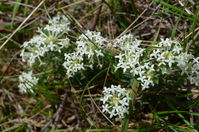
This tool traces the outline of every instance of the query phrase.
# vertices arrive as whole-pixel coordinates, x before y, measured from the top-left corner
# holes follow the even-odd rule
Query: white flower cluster
[[[146,52],[143,48],[140,48],[141,42],[140,40],[135,39],[132,35],[128,34],[123,36],[118,39],[116,39],[113,45],[113,47],[119,48],[122,52],[114,57],[118,59],[118,62],[116,66],[116,70],[121,69],[119,68],[123,69],[124,74],[127,71],[133,74],[141,83],[142,89],[144,89],[149,88],[149,87],[154,85],[154,79],[158,77],[160,73],[161,74],[169,74],[173,72],[181,72],[181,75],[186,75],[192,84],[198,85],[199,81],[199,70],[198,66],[199,64],[197,59],[191,54],[184,52],[179,42],[170,40],[171,39],[161,39],[161,41],[157,44],[153,46],[155,47],[150,54],[149,58],[144,58],[143,56],[141,60],[141,56]]]
[[[131,73],[133,69],[139,65],[139,61],[141,56],[143,55],[144,49],[142,48],[140,48],[141,41],[136,39],[131,35],[129,34],[130,35],[125,35],[115,40],[114,44],[113,44],[114,46],[119,48],[122,52],[118,55],[114,57],[120,60],[116,67],[116,70],[120,68],[124,69],[123,70],[123,72],[129,71],[129,69]]]
[[[116,86],[115,85],[111,85],[111,87],[104,87],[103,95],[104,95],[102,99],[100,100],[103,102],[102,109],[103,112],[108,112],[106,113],[110,114],[110,118],[116,117],[116,118],[120,119],[124,118],[125,114],[128,114],[129,112],[129,103],[131,99],[129,95],[129,93],[125,88],[121,88],[121,86],[120,85]]]
[[[44,56],[44,55],[48,50],[45,45],[44,42],[45,42],[45,38],[44,38],[40,36],[36,36],[34,37],[29,41],[28,42],[24,42],[24,44],[22,46],[23,48],[20,55],[22,57],[22,61],[25,62],[27,62],[29,66],[32,66],[35,62],[37,58],[40,60],[40,57],[43,56]]]
[[[173,41],[167,38],[168,39],[163,40],[162,38],[161,41],[161,42],[154,46],[156,47],[150,55],[150,59],[155,61],[158,62],[158,66],[167,67],[171,69],[172,71],[173,65],[174,64],[175,64],[177,60],[177,57],[183,52],[183,48],[182,50],[180,43],[176,41]]]
[[[185,52],[181,53],[178,57],[177,55],[176,58],[177,67],[179,67],[181,71],[181,75],[187,75],[191,72],[189,71],[192,71],[191,66],[192,68],[192,62],[193,64],[192,59],[193,61],[194,57],[192,54],[189,54]]]
[[[98,57],[103,57],[104,55],[102,51],[103,45],[106,41],[106,39],[101,36],[100,32],[90,31],[89,30],[85,32],[85,34],[80,35],[77,41],[76,42],[77,48],[76,46],[75,52],[71,53],[65,53],[65,61],[63,64],[66,70],[66,74],[69,78],[73,76],[76,73],[81,70],[84,70],[86,66],[87,67],[92,67],[94,63],[94,58],[99,59]],[[90,64],[84,64],[84,59],[87,59],[89,63]]]
[[[188,77],[189,81],[190,79],[191,84],[196,84],[194,85],[199,86],[199,57],[195,58],[194,59],[191,67],[191,71]]]
[[[87,30],[85,33],[85,34],[80,35],[77,41],[76,40],[77,48],[77,52],[79,52],[82,56],[86,56],[89,60],[90,58],[92,61],[94,56],[98,57],[100,56],[104,56],[103,52],[102,51],[103,46],[106,41],[107,43],[107,40],[106,39],[102,37],[100,32],[91,31]]]
[[[66,16],[62,15],[63,16],[57,16],[53,17],[50,21],[49,19],[48,25],[46,25],[43,29],[47,31],[52,34],[57,35],[62,33],[66,33],[66,32],[70,31],[69,25],[70,27],[70,22]]]
[[[29,91],[33,93],[33,91],[34,90],[30,89],[38,83],[38,78],[37,78],[32,75],[32,71],[28,71],[30,72],[25,73],[27,72],[21,72],[23,73],[19,76],[19,80],[20,84],[18,86],[20,90],[21,93],[27,93]]]
[[[138,80],[142,83],[141,84],[143,90],[147,88],[149,88],[149,86],[154,86],[154,82],[153,79],[154,79],[156,75],[155,74],[154,64],[149,63],[151,62],[146,62],[148,63],[144,63],[143,65],[140,65],[134,69],[132,69],[133,72],[132,73],[137,76],[138,76],[137,79]]]
[[[75,52],[73,53],[64,54],[65,56],[65,62],[63,63],[63,67],[64,66],[66,70],[66,74],[68,78],[72,77],[75,73],[81,70],[82,70],[86,69],[84,68],[83,59],[83,58],[79,53]]]
[[[150,85],[154,85],[153,80],[153,74],[155,70],[154,69],[154,65],[148,62],[143,64],[139,62],[142,60],[140,58],[142,57],[145,50],[144,49],[140,47],[141,41],[142,40],[138,40],[131,35],[129,34],[127,35],[125,35],[115,40],[114,44],[114,47],[118,47],[121,51],[122,52],[118,55],[114,57],[117,58],[119,62],[118,63],[116,66],[116,70],[120,68],[123,69],[123,72],[129,71],[131,73],[135,76],[139,76],[138,77],[137,79],[141,82],[142,88],[142,89],[149,88]]]
[[[168,39],[164,40],[162,38],[161,42],[156,45],[156,50],[155,48],[150,56],[150,60],[154,60],[158,65],[162,71],[162,74],[169,74],[176,71],[181,72],[181,75],[183,75],[187,76],[190,81],[191,84],[199,85],[199,57],[195,58],[194,57],[192,54],[187,54],[189,53],[184,52],[179,42],[175,41],[173,41],[167,38]]]
[[[42,64],[41,57],[43,57],[47,52],[52,51],[61,52],[61,49],[65,47],[68,47],[69,43],[69,38],[64,35],[62,35],[68,31],[69,31],[69,25],[70,23],[68,19],[64,16],[57,16],[48,22],[50,23],[43,28],[39,28],[37,32],[39,33],[37,36],[33,37],[30,41],[26,42],[22,45],[23,48],[20,55],[22,57],[22,61],[27,62],[29,66],[32,66],[38,59]]]

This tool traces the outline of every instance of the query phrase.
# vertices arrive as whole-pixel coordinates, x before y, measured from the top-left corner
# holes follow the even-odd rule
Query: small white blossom
[[[48,44],[48,48],[52,51],[59,51],[59,53],[61,49],[65,47],[66,48],[68,47],[69,41],[68,37],[64,36],[63,35],[69,31],[70,31],[70,22],[66,16],[62,15],[63,16],[57,16],[52,18],[44,28],[38,29],[38,31],[42,36],[46,38],[46,43]]]
[[[84,68],[83,59],[83,58],[79,53],[75,52],[73,53],[67,53],[69,54],[65,53],[64,56],[65,54],[65,62],[63,63],[63,67],[64,66],[66,70],[66,74],[68,78],[72,77],[76,73],[81,70],[82,70],[86,69]]]
[[[115,85],[111,85],[111,87],[104,87],[103,95],[104,97],[100,100],[103,102],[102,109],[103,112],[107,112],[110,116],[110,118],[116,117],[116,118],[120,119],[124,118],[125,114],[128,114],[129,112],[129,103],[131,99],[129,95],[129,93],[125,88],[121,88],[121,86],[120,85],[116,86]]]
[[[18,86],[21,93],[27,93],[29,91],[33,93],[33,91],[34,90],[30,89],[38,83],[38,78],[37,78],[32,75],[32,71],[28,71],[30,72],[25,73],[27,72],[21,72],[23,73],[19,76],[19,80],[20,84]]]

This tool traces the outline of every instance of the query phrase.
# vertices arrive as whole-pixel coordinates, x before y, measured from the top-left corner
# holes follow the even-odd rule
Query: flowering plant
[[[129,80],[136,79],[141,85],[139,89],[141,91],[149,89],[159,83],[164,76],[172,76],[173,73],[178,74],[182,77],[184,81],[189,80],[191,84],[199,85],[199,57],[195,57],[190,53],[185,52],[179,42],[168,39],[162,39],[159,43],[151,45],[147,48],[142,46],[142,41],[130,34],[124,35],[112,42],[108,41],[106,38],[102,37],[100,32],[90,31],[88,30],[81,34],[79,36],[75,41],[68,37],[68,33],[73,31],[70,28],[70,22],[68,18],[64,16],[56,16],[50,20],[48,24],[43,28],[39,28],[37,32],[38,34],[27,42],[22,45],[21,57],[23,62],[27,63],[29,72],[23,72],[19,77],[19,88],[22,93],[29,91],[34,93],[33,87],[37,88],[37,84],[44,84],[45,82],[40,79],[42,75],[35,76],[33,72],[45,72],[50,69],[54,76],[52,77],[59,77],[58,80],[63,80],[66,78],[70,80],[74,79],[78,73],[85,75],[93,70],[99,70],[109,66],[115,72],[122,72],[121,77],[127,74],[131,75],[130,76]],[[131,100],[131,97],[127,89],[120,87],[126,86],[130,88],[128,84],[123,83],[122,85],[111,85],[111,87],[104,87],[103,96],[101,100],[103,104],[102,107],[102,111],[110,115],[109,117],[112,118],[122,119],[129,114],[129,104]],[[114,48],[118,51],[111,54],[107,53],[113,51]],[[105,62],[105,58],[111,58],[109,61]]]

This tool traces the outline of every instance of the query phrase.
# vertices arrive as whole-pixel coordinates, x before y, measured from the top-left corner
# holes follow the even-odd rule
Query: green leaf
[[[126,132],[128,128],[129,118],[130,117],[126,117],[123,121],[122,125],[121,132]]]
[[[80,98],[81,105],[83,102],[83,98],[84,94],[91,83],[100,75],[108,69],[109,68],[106,68],[102,70],[97,74],[88,82],[84,88]]]
[[[170,114],[175,113],[183,113],[191,115],[199,116],[199,113],[193,112],[183,111],[179,111],[175,110],[177,111],[165,111],[157,112],[158,115]]]
[[[132,99],[133,100],[129,102],[129,116],[127,115],[124,119],[122,125],[121,132],[126,132],[128,128],[129,118],[133,110],[133,105],[134,101],[133,103],[135,97],[137,93],[137,89],[136,91],[137,85],[137,80],[133,78],[131,81],[131,85],[132,91],[130,94],[130,96]]]
[[[173,41],[177,30],[177,27],[179,23],[179,19],[174,26],[172,30],[171,37],[171,38]]]
[[[17,0],[16,4],[14,5],[12,17],[12,26],[14,21],[14,20],[18,11],[20,5],[19,2],[20,4],[22,0]]]
[[[165,7],[169,8],[170,10],[167,11],[173,14],[179,16],[180,14],[182,18],[182,16],[190,20],[194,21],[195,20],[199,22],[199,18],[190,14],[183,10],[172,5],[167,3],[162,0],[152,0],[155,1],[157,3],[159,3]]]

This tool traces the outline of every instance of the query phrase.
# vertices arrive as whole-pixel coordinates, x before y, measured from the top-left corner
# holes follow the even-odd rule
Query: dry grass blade
[[[148,9],[147,7],[133,22],[117,37],[118,38],[127,33],[128,33],[128,31],[139,19]],[[153,1],[152,1],[149,6],[151,6],[153,3]]]
[[[26,22],[37,10],[45,1],[46,0],[42,0],[39,4],[28,16],[27,18],[26,16],[26,18],[18,27],[8,38],[2,45],[1,44],[0,51],[7,43],[17,32]]]
[[[68,8],[72,6],[74,6],[83,2],[85,1],[83,0],[79,1],[78,1],[71,4],[57,9],[57,11],[62,10]]]

